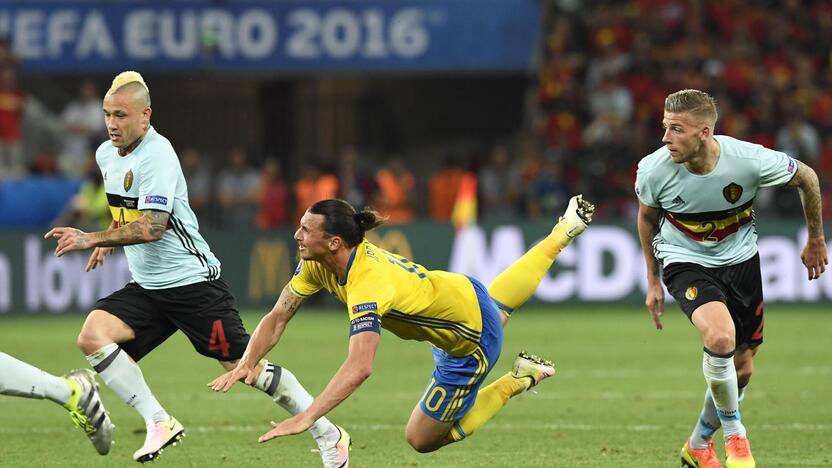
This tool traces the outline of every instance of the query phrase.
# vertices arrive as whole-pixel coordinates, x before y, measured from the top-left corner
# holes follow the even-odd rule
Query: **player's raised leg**
[[[508,315],[527,301],[533,293],[561,250],[585,230],[591,221],[594,210],[594,206],[579,195],[571,198],[569,204],[550,234],[500,274],[488,288],[488,293],[502,312],[500,316],[502,326],[506,324]],[[511,398],[527,390],[555,373],[554,365],[550,362],[532,355],[521,353],[515,360],[512,371],[502,376],[477,392],[475,401],[469,411],[459,417],[452,426],[448,437],[453,442],[462,440],[480,428],[503,408]]]
[[[502,346],[503,331],[500,321],[500,312],[494,302],[488,298],[486,288],[476,280],[471,280],[477,294],[482,318],[482,332],[479,347],[469,356],[453,356],[437,348],[433,349],[436,368],[419,404],[412,413],[406,429],[406,437],[411,446],[419,452],[430,452],[450,443],[460,441],[476,431],[497,414],[511,398],[538,384],[555,373],[554,365],[550,362],[522,352],[515,360],[512,370],[484,388],[480,387],[492,367],[498,360]]]
[[[555,373],[553,363],[522,352],[515,360],[512,371],[499,378],[473,395],[467,395],[463,392],[458,392],[451,386],[440,384],[433,378],[419,405],[414,408],[406,428],[406,440],[417,451],[423,453],[435,451],[445,445],[460,441],[472,434],[497,414],[511,398],[538,384]],[[460,418],[453,420],[454,410],[465,413]],[[473,404],[464,401],[473,398]]]
[[[48,399],[61,405],[69,411],[74,424],[83,430],[90,439],[98,453],[102,455],[109,453],[112,443],[112,434],[113,426],[101,400],[92,371],[85,369],[72,371],[62,378],[50,374],[40,369],[0,352],[0,394],[40,399]]]
[[[118,343],[132,342],[136,336],[134,330],[118,317],[104,310],[96,309],[89,314],[78,337],[78,344],[90,364],[98,373],[107,386],[126,403],[137,411],[145,421],[147,432],[145,443],[133,455],[134,461],[145,462],[155,459],[164,448],[174,444],[184,436],[184,427],[163,408],[149,388],[138,365]],[[157,328],[157,333],[153,341],[159,344],[176,330],[171,326],[168,331]],[[148,346],[145,352],[149,352],[153,346]],[[150,338],[150,334],[146,332],[145,337]],[[131,345],[132,353],[137,353]]]
[[[521,306],[530,298],[562,249],[566,247],[572,240],[583,232],[591,222],[594,211],[594,206],[582,198],[582,194],[571,198],[565,211],[549,235],[527,251],[523,256],[498,275],[488,288],[488,292],[503,312],[502,322],[505,327],[508,315]]]
[[[498,413],[508,402],[511,398],[529,389],[555,374],[554,364],[550,361],[528,354],[521,352],[514,361],[512,371],[502,376],[478,392],[474,405],[469,412],[454,424],[451,434],[454,441],[458,441],[472,434]]]

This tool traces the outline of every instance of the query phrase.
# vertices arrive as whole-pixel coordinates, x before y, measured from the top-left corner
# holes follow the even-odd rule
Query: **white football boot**
[[[64,406],[70,412],[70,416],[74,424],[85,432],[99,454],[106,455],[110,450],[113,442],[112,435],[114,426],[111,422],[110,418],[102,403],[93,371],[89,369],[77,369],[67,373],[64,377],[68,382],[71,389],[70,399]]]
[[[512,369],[512,375],[516,378],[528,377],[531,381],[530,388],[535,386],[545,379],[554,375],[556,371],[553,362],[521,351],[515,360]]]
[[[563,223],[564,233],[570,241],[585,231],[589,224],[591,223],[594,212],[594,205],[582,198],[582,195],[578,195],[571,198],[564,213],[559,219],[558,225],[554,229],[559,229]]]
[[[147,433],[144,445],[133,454],[133,459],[138,462],[143,463],[156,460],[164,449],[169,446],[178,444],[185,435],[184,427],[174,417],[167,421],[153,422],[147,422]]]
[[[333,425],[334,429],[317,440],[324,468],[349,468],[349,452],[352,442],[350,435],[344,429],[337,425]]]

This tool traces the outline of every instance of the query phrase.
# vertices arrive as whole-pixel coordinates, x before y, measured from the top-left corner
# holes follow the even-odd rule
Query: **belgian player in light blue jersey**
[[[665,102],[663,147],[641,160],[637,172],[636,193],[639,199],[638,232],[647,267],[648,288],[645,302],[657,329],[662,329],[661,317],[664,311],[663,283],[700,334],[704,343],[703,371],[707,386],[703,408],[693,431],[679,453],[684,467],[722,467],[714,450],[713,434],[722,426],[728,468],[750,468],[755,466],[745,427],[740,418],[739,404],[752,373],[754,356],[763,340],[763,296],[756,230],[754,224],[753,203],[759,188],[773,186],[795,187],[799,191],[809,235],[800,257],[811,280],[819,278],[828,262],[822,219],[821,194],[817,176],[809,166],[780,152],[722,135],[714,135],[717,113],[715,101],[704,91],[686,89],[669,95]]]
[[[285,287],[273,309],[262,319],[236,369],[217,378],[210,384],[215,391],[226,391],[239,380],[252,381],[256,373],[253,366],[278,342],[290,320],[306,298],[324,289],[334,295],[346,306],[350,335],[346,360],[307,411],[273,425],[273,429],[259,438],[261,442],[307,430],[313,421],[323,416],[351,395],[370,375],[383,330],[403,339],[423,341],[431,345],[435,367],[421,398],[412,411],[405,430],[406,441],[418,452],[430,452],[465,439],[489,421],[514,397],[555,374],[552,362],[522,353],[516,357],[512,370],[485,386],[484,381],[502,353],[503,328],[508,323],[510,314],[529,299],[562,249],[587,228],[595,208],[579,195],[571,199],[564,214],[548,235],[500,274],[487,288],[476,279],[457,273],[427,269],[412,260],[393,254],[366,241],[365,232],[383,223],[385,219],[371,209],[356,210],[344,200],[322,200],[312,205],[303,216],[295,236],[301,260],[292,279]]]
[[[187,186],[176,154],[170,142],[150,125],[151,110],[149,89],[140,74],[130,71],[117,75],[103,101],[104,118],[109,137],[96,151],[96,159],[102,174],[113,221],[108,231],[88,233],[70,227],[57,227],[44,236],[57,239],[56,256],[75,250],[94,249],[86,268],[88,272],[102,265],[115,246],[124,246],[133,281],[94,305],[85,322],[78,338],[79,347],[110,389],[144,418],[147,428],[146,443],[133,454],[134,461],[144,462],[156,459],[163,448],[174,444],[184,436],[184,425],[168,414],[150,390],[136,363],[179,329],[187,336],[198,353],[218,360],[225,369],[234,369],[250,339],[239,316],[234,296],[220,276],[220,263],[198,231],[198,222],[188,203]],[[291,414],[297,414],[308,408],[313,399],[290,371],[260,359],[256,366],[257,377],[249,384],[265,393]],[[343,466],[348,460],[343,431],[325,418],[314,421],[312,431],[325,468]]]

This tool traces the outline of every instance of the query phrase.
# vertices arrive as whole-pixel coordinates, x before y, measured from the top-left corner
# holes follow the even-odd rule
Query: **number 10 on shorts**
[[[439,410],[447,394],[446,390],[440,386],[434,386],[436,382],[432,377],[430,384],[423,397],[424,404],[427,409],[432,412]]]

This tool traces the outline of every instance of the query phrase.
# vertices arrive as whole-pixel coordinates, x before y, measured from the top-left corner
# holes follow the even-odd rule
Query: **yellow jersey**
[[[464,275],[442,271],[431,271],[409,260],[380,248],[365,240],[356,246],[349,260],[345,277],[340,279],[316,261],[301,261],[289,285],[290,291],[303,299],[325,288],[347,306],[351,324],[370,314],[377,314],[381,321],[381,327],[406,340],[427,341],[452,356],[468,356],[476,350],[480,342],[482,327],[482,318],[476,293],[470,279]]]

